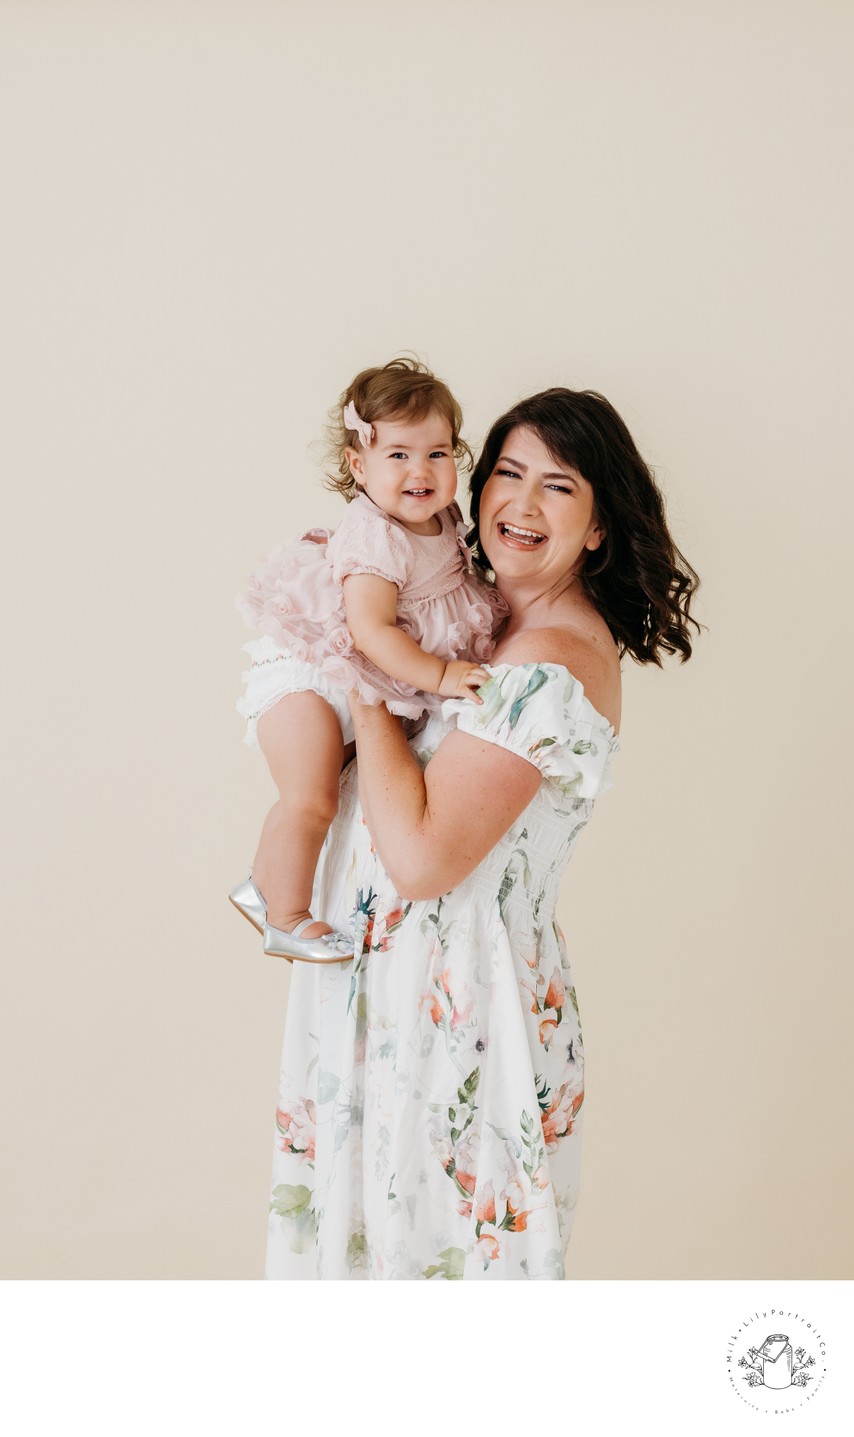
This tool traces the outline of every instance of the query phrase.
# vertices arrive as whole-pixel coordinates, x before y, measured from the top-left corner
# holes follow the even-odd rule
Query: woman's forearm
[[[540,785],[540,772],[532,761],[492,742],[465,733],[451,732],[444,737],[423,771],[410,748],[400,722],[382,705],[372,707],[359,703],[354,693],[349,696],[357,749],[360,797],[365,820],[380,860],[401,898],[415,901],[438,897],[466,878],[502,838],[531,801]]]
[[[427,790],[423,772],[406,739],[400,719],[383,706],[364,705],[351,696],[350,704],[357,750],[360,800],[366,823],[389,876],[395,881],[394,854],[411,853],[419,848],[427,806]]]

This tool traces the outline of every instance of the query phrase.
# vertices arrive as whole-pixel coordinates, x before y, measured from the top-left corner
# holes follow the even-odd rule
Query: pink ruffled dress
[[[243,646],[252,658],[252,667],[243,677],[247,688],[237,707],[247,720],[246,744],[256,745],[255,728],[259,715],[286,693],[312,690],[332,704],[340,718],[346,743],[353,737],[346,692],[356,686],[364,703],[384,704],[394,713],[415,720],[438,710],[443,700],[388,675],[355,648],[345,621],[343,579],[350,574],[374,574],[397,584],[397,624],[426,651],[445,660],[488,661],[495,645],[493,632],[510,611],[498,592],[475,576],[465,538],[467,528],[456,502],[440,513],[441,533],[434,535],[417,535],[379,508],[365,493],[359,493],[351,502],[336,530],[316,529],[273,551],[235,601],[246,622],[264,637]]]

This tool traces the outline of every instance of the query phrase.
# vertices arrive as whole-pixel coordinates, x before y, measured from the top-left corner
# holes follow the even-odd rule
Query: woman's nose
[[[527,516],[536,513],[538,509],[538,493],[536,489],[533,485],[523,485],[519,497],[522,510]]]

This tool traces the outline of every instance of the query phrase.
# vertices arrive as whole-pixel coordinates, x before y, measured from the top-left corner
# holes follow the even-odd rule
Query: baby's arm
[[[395,583],[374,574],[349,574],[343,579],[344,601],[348,627],[355,646],[376,665],[394,678],[425,692],[436,693],[446,697],[472,697],[479,703],[473,691],[487,680],[488,674],[478,665],[468,661],[446,661],[424,651],[412,638],[396,625],[398,589]]]

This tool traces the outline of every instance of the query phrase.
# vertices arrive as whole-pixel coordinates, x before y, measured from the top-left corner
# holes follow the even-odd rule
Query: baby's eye
[[[449,456],[446,450],[440,450],[431,452],[430,458],[444,458]]]
[[[395,451],[388,456],[391,458],[405,458],[405,453],[402,451]]]

